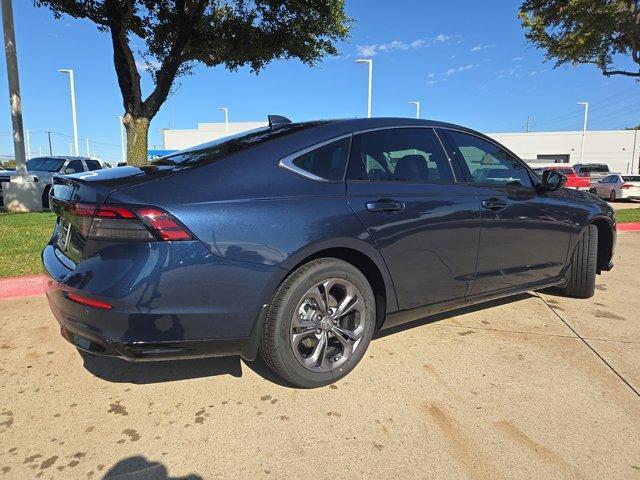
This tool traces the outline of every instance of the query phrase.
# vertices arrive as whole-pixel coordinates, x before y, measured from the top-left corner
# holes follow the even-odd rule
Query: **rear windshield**
[[[193,165],[201,163],[210,163],[259,144],[294,133],[313,127],[320,125],[326,122],[309,122],[284,125],[271,128],[265,127],[251,130],[222,138],[184,150],[175,153],[167,156],[156,159],[150,162],[153,165]]]
[[[624,181],[633,182],[640,182],[640,175],[623,175],[622,177]]]
[[[38,158],[34,158],[27,161],[27,171],[33,171],[58,172],[64,163],[65,159],[42,157]]]
[[[574,174],[574,171],[570,168],[549,168],[549,170],[554,170],[563,174],[567,175]]]
[[[580,166],[579,169],[580,172],[595,172],[608,173],[609,171],[608,167],[605,165],[593,165],[585,166],[587,165],[583,166]]]

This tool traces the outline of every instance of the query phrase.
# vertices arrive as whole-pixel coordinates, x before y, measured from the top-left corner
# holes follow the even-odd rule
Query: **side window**
[[[602,183],[612,183],[612,177],[610,176],[608,176],[602,179]]]
[[[291,162],[295,168],[311,174],[320,178],[333,181],[342,181],[344,176],[349,150],[350,138],[345,138],[313,150],[309,152],[294,158]]]
[[[449,163],[439,142],[432,129],[416,128],[398,128],[378,131],[356,135],[353,142],[350,169],[350,179],[381,182],[407,182],[432,184],[437,183],[452,183],[453,177]]]
[[[527,170],[519,161],[495,144],[475,136],[455,131],[447,131],[447,136],[453,145],[455,154],[462,166],[466,166],[474,183],[532,187],[532,182]]]
[[[81,161],[79,160],[71,160],[65,168],[65,170],[69,169],[73,169],[76,173],[80,173],[84,171],[84,169]]]
[[[101,165],[100,164],[97,160],[87,159],[86,158],[85,162],[89,171],[99,170],[101,169]]]

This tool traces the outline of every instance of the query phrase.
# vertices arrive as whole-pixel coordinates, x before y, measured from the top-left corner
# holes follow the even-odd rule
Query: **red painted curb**
[[[618,223],[616,227],[617,227],[617,231],[623,232],[636,231],[640,231],[640,222],[626,222],[624,223]]]
[[[25,276],[4,278],[0,278],[0,299],[5,298],[15,298],[40,295],[44,294],[46,290],[47,277],[43,275],[33,275],[29,276]]]

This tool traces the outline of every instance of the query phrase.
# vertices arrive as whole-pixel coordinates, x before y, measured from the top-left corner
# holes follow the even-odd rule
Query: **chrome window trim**
[[[339,181],[331,180],[318,176],[299,167],[293,163],[295,159],[317,149],[335,142],[353,137],[353,133],[347,133],[315,144],[292,153],[282,158],[278,162],[279,166],[296,174],[305,178],[316,181],[328,183],[342,183],[345,179]],[[348,156],[345,166],[345,173],[348,163]]]

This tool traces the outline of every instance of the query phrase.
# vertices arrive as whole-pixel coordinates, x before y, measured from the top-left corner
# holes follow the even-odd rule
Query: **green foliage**
[[[640,78],[640,2],[632,0],[525,0],[520,9],[519,15],[528,40],[538,47],[547,50],[547,58],[555,60],[556,66],[564,64],[594,64],[606,75],[622,75]],[[618,69],[615,65],[615,59],[617,55],[627,56],[638,65],[638,70]]]
[[[128,149],[129,160],[135,155],[135,163],[146,161],[146,144],[147,130],[140,127],[139,119],[150,121],[165,101],[177,77],[189,73],[197,61],[210,67],[223,66],[230,70],[248,65],[256,74],[273,60],[295,58],[311,66],[324,56],[337,54],[336,43],[348,38],[350,20],[344,10],[344,0],[56,0],[33,0],[35,5],[49,8],[57,19],[65,14],[78,19],[89,19],[101,30],[110,34],[113,47],[113,59],[125,110],[124,121],[127,131],[136,135],[144,134],[144,143]],[[136,64],[141,58],[154,81],[154,89],[143,99],[139,72]],[[134,52],[133,44],[145,45]]]
[[[616,211],[616,221],[619,223],[636,222],[640,222],[640,208],[632,208],[628,209],[620,209]]]
[[[15,160],[8,160],[4,162],[2,162],[2,167],[4,167],[6,169],[14,169],[16,168],[16,164]]]

